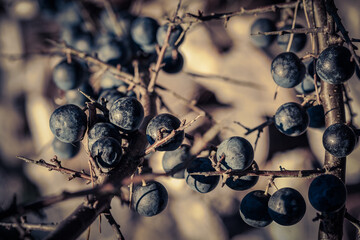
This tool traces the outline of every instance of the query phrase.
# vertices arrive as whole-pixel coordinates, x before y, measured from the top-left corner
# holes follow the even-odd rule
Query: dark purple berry
[[[346,48],[342,46],[332,45],[322,51],[316,63],[316,71],[320,78],[324,81],[331,84],[341,84],[350,79],[354,72],[355,68],[355,62],[351,60],[351,55],[350,51]]]
[[[307,37],[306,34],[294,34],[294,35],[290,51],[294,52],[298,52],[302,50],[305,46],[307,41]],[[277,42],[278,44],[284,51],[288,49],[287,48],[290,38],[290,34],[282,34],[284,35],[279,35],[277,38]],[[292,27],[292,25],[287,25],[283,27],[279,30],[290,30]],[[303,28],[303,26],[299,24],[297,24],[296,23],[295,28]]]
[[[273,221],[268,212],[268,203],[271,195],[265,195],[265,192],[260,190],[256,190],[248,193],[242,200],[240,206],[240,215],[244,222],[253,227],[259,228],[264,227],[268,225]]]
[[[347,192],[344,183],[340,179],[333,175],[328,174],[324,174],[315,178],[310,185],[308,194],[311,205],[317,210],[321,212],[331,213],[340,209],[345,205],[346,197]]]
[[[86,131],[87,127],[87,117],[83,110],[77,106],[72,104],[68,104],[60,107],[55,110],[52,114],[49,122],[50,128],[52,132],[59,140],[63,142],[70,143],[81,141]]]
[[[133,209],[139,214],[143,216],[149,217],[154,216],[162,212],[166,208],[168,200],[168,194],[166,189],[163,185],[155,181],[150,182],[146,182],[146,186],[139,185],[134,188],[132,200]]]
[[[219,181],[220,177],[218,176],[214,176],[194,175],[190,175],[190,173],[201,172],[206,172],[215,171],[215,170],[212,166],[211,161],[207,158],[197,158],[191,162],[190,166],[186,169],[185,174],[186,183],[187,183],[189,187],[195,191],[202,193],[207,193],[213,190],[217,185]]]
[[[302,219],[304,215],[306,210],[306,206],[305,201],[301,194],[296,190],[292,188],[283,188],[276,191],[270,198],[268,204],[268,211],[272,219],[277,223],[284,226],[288,226],[293,225],[297,223]]]
[[[133,132],[139,128],[144,118],[144,111],[143,107],[139,101],[135,98],[131,97],[124,97],[115,101],[112,105],[109,112],[109,116],[110,122],[117,126],[122,130],[126,132]]]
[[[162,164],[163,168],[166,173],[172,172],[176,172],[170,176],[177,178],[184,178],[185,165],[189,160],[191,156],[190,153],[190,146],[184,144],[175,150],[171,151],[166,151],[162,159]]]
[[[309,121],[309,117],[306,110],[299,104],[293,102],[289,102],[282,105],[278,108],[274,117],[275,125],[278,130],[284,134],[290,136],[298,136],[304,133],[308,127]]]
[[[271,71],[272,77],[276,84],[284,88],[290,88],[294,87],[300,83],[303,79],[305,75],[306,70],[304,65],[301,61],[297,56],[297,55],[291,52],[284,52],[275,57],[271,64]]]
[[[267,32],[276,31],[276,27],[273,21],[269,19],[265,18],[258,18],[251,26],[251,31],[250,29],[251,34],[256,34],[260,32]],[[250,37],[253,44],[258,47],[265,48],[269,46],[273,42],[276,37],[275,35],[251,35]]]
[[[119,141],[114,138],[110,137],[103,137],[94,142],[91,148],[91,155],[97,162],[101,167],[106,169],[115,167],[120,161],[121,160],[122,152],[121,143],[120,145]]]
[[[348,126],[344,124],[339,123],[335,123],[327,128],[324,133],[323,136],[323,145],[326,150],[332,155],[339,158],[344,157],[345,157],[351,153],[354,149],[357,141],[357,137],[352,129]]]
[[[235,136],[225,140],[219,145],[216,153],[216,157],[217,161],[221,161],[221,168],[226,170],[230,169],[237,170],[243,170],[249,167],[253,163],[254,157],[254,153],[252,145],[244,138]]]
[[[251,188],[258,182],[259,176],[240,176],[242,177],[234,178],[236,177],[231,177],[226,180],[225,184],[230,188],[237,191],[241,191],[246,190]],[[254,160],[253,163],[248,169],[251,170],[257,170],[259,169],[257,164]]]
[[[146,131],[147,138],[150,144],[153,144],[156,140],[160,138],[164,138],[170,134],[174,130],[178,129],[181,123],[178,118],[170,114],[160,114],[151,119],[147,126]],[[176,135],[167,142],[156,149],[159,151],[172,151],[178,148],[182,144],[184,137],[184,131],[179,131]]]

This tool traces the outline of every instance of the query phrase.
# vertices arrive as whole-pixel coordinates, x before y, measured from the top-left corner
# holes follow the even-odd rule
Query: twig
[[[199,115],[203,115],[213,122],[218,123],[212,116],[212,115],[200,107],[196,105],[196,102],[188,100],[181,95],[161,85],[157,84],[156,85],[156,86],[158,89],[169,93],[175,97],[183,103],[189,108],[193,111],[199,114]]]
[[[56,229],[56,225],[54,224],[37,224],[23,223],[19,223],[21,227],[22,227],[27,230],[46,231],[52,231]],[[0,222],[0,226],[7,228],[17,228],[15,227],[19,224],[15,223],[10,223]]]
[[[65,43],[59,43],[55,41],[48,39],[48,41],[56,47],[62,52],[66,54],[68,53],[86,61],[87,62],[98,66],[104,69],[106,69],[113,74],[121,79],[121,80],[130,85],[134,84],[139,85],[141,84],[137,83],[136,83],[132,80],[134,79],[133,75],[123,72],[116,67],[106,63],[97,58],[94,57],[85,52],[79,51],[69,46]],[[145,88],[145,86],[141,85],[141,87]]]
[[[360,232],[360,221],[353,216],[348,213],[348,211],[346,211],[344,217],[345,218],[354,226],[357,228],[358,232],[359,234]]]
[[[44,197],[32,203],[17,205],[14,201],[10,206],[10,207],[4,210],[0,211],[0,220],[14,215],[23,215],[30,211],[36,211],[50,206],[60,202],[74,198],[80,197],[88,195],[94,195],[98,196],[109,195],[117,194],[118,191],[112,186],[109,184],[104,185],[93,188],[72,192],[68,192],[64,191],[61,194],[49,196]]]
[[[292,28],[290,29],[294,30],[295,28],[296,21],[298,12],[299,4],[300,6],[300,2],[299,0],[296,6],[294,11],[294,15],[292,24]],[[286,52],[289,52],[290,51],[294,36],[294,33],[291,33],[287,47]]]
[[[230,171],[228,170],[205,172],[198,172],[190,173],[190,175],[194,175],[213,176],[223,175],[225,173],[230,175],[231,176],[236,176],[240,177],[245,176],[262,176],[276,178],[287,178],[285,177],[294,178],[313,178],[318,176],[324,174],[326,170],[325,169],[307,170],[282,170],[278,171],[266,170],[256,170],[251,169],[247,170],[234,170]]]
[[[248,135],[255,131],[261,131],[266,127],[272,124],[273,124],[274,120],[274,119],[275,118],[271,117],[269,118],[263,123],[259,125],[258,126],[251,129],[247,127],[244,126],[244,125],[237,121],[234,121],[235,124],[239,125],[245,129],[246,130],[248,131],[243,135]]]
[[[48,168],[50,171],[52,170],[60,172],[65,174],[69,174],[74,178],[80,178],[88,180],[91,180],[91,176],[90,175],[83,172],[76,171],[68,168],[62,167],[61,164],[51,164],[42,159],[38,160],[35,160],[28,158],[20,156],[17,156],[18,159],[23,160],[26,162],[38,165],[44,167]]]
[[[315,27],[313,28],[298,28],[282,30],[266,32],[262,32],[252,33],[251,35],[257,36],[258,35],[276,35],[293,34],[304,34],[317,33],[321,33],[325,31],[325,29],[321,27]]]
[[[160,51],[158,55],[158,57],[155,68],[153,71],[153,73],[150,82],[148,86],[148,92],[150,93],[154,92],[154,90],[157,78],[159,73],[161,69],[162,63],[165,55],[166,49],[167,49],[169,44],[168,43],[173,27],[174,26],[170,23],[169,22],[165,39],[164,40],[163,46],[162,46]]]
[[[242,86],[249,87],[257,89],[263,89],[262,86],[256,83],[248,81],[234,79],[229,77],[212,74],[202,74],[190,72],[183,72],[186,74],[192,77],[201,78],[212,79],[216,79],[227,82],[233,84]]]
[[[343,87],[344,100],[344,104],[347,106],[350,117],[349,121],[350,125],[353,125],[353,120],[356,115],[357,117],[357,114],[353,112],[351,105],[352,98],[349,97],[351,96],[349,96],[347,91],[345,85],[342,85]]]
[[[298,3],[298,1],[294,2],[277,4],[270,5],[253,9],[246,9],[242,8],[238,11],[229,12],[225,13],[213,13],[209,15],[204,16],[200,11],[198,15],[187,13],[187,17],[188,16],[202,22],[214,20],[222,20],[227,19],[227,20],[234,16],[237,16],[245,14],[254,14],[259,13],[274,12],[278,10],[278,9],[287,8],[295,8]]]
[[[111,226],[114,231],[116,236],[118,240],[125,240],[125,239],[120,229],[120,226],[116,221],[110,211],[110,210],[106,211],[105,210],[104,215],[105,217]]]

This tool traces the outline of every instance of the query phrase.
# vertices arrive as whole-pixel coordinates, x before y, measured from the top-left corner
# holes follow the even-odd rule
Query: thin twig
[[[257,89],[262,89],[264,88],[260,85],[256,83],[248,81],[240,80],[224,76],[222,76],[214,74],[202,74],[190,72],[183,72],[186,74],[192,77],[200,78],[213,79],[217,79],[221,81],[224,81],[229,83],[246,87],[249,87]]]
[[[17,156],[18,159],[23,160],[26,162],[38,165],[44,167],[48,168],[51,172],[51,170],[57,171],[62,173],[71,175],[74,178],[80,178],[88,180],[91,180],[91,176],[90,175],[83,172],[76,171],[65,167],[61,166],[61,164],[54,164],[48,163],[44,160],[42,159],[38,160],[34,160],[32,159],[20,156]]]
[[[232,122],[242,127],[246,130],[248,131],[244,133],[246,134],[244,135],[248,135],[255,131],[261,131],[266,127],[272,124],[273,124],[274,120],[274,119],[275,118],[271,117],[269,118],[263,123],[253,128],[249,128],[244,126],[244,125],[237,121]]]
[[[45,232],[50,231],[54,231],[56,228],[57,227],[56,224],[39,224],[23,223],[19,223],[24,229],[28,230],[45,231]],[[18,223],[10,223],[0,222],[0,226],[10,229],[11,228],[16,228],[17,224]]]
[[[234,16],[237,16],[245,14],[253,14],[270,12],[274,12],[278,10],[278,9],[289,8],[295,8],[299,1],[294,2],[286,3],[275,4],[267,6],[252,9],[248,9],[242,8],[238,11],[229,12],[225,13],[213,13],[209,15],[203,15],[200,11],[198,15],[187,13],[188,17],[196,19],[198,21],[202,21],[202,22],[214,20],[222,20],[227,19],[227,20]],[[186,22],[185,18],[184,20],[183,18],[182,22]]]
[[[326,171],[325,169],[307,170],[282,170],[278,171],[266,170],[257,170],[250,169],[246,170],[224,170],[218,171],[202,172],[198,172],[190,173],[190,175],[194,175],[213,176],[223,175],[225,173],[230,175],[231,176],[236,176],[240,177],[245,176],[261,176],[277,178],[312,178],[316,177],[325,173]]]
[[[169,43],[168,44],[171,33],[172,29],[173,29],[173,25],[169,23],[165,39],[164,40],[163,46],[162,46],[160,51],[158,55],[158,57],[155,68],[153,71],[153,73],[149,84],[147,89],[149,93],[150,93],[154,92],[156,81],[159,73],[161,69],[162,64],[165,54],[167,47],[168,49]]]
[[[63,201],[71,199],[88,195],[94,195],[98,196],[119,194],[117,190],[110,184],[104,184],[106,185],[97,186],[93,188],[72,192],[63,191],[61,194],[42,197],[41,199],[34,202],[33,203],[16,205],[14,201],[10,206],[10,207],[4,210],[0,211],[0,219],[6,218],[10,216],[19,215],[23,215],[30,211],[36,211],[45,208]]]
[[[300,2],[299,0],[296,6],[294,11],[294,15],[292,24],[292,28],[290,29],[294,30],[295,28],[296,21],[298,12],[299,4],[300,6]],[[294,36],[294,33],[291,33],[290,36],[286,51],[287,52],[289,52],[290,51]]]
[[[345,218],[354,226],[356,227],[359,233],[360,233],[360,221],[353,216],[348,213],[348,211],[346,211],[344,217]]]
[[[104,215],[108,222],[111,226],[115,233],[117,239],[120,240],[125,240],[125,239],[120,229],[120,226],[116,221],[110,211],[109,209],[108,211],[104,212]]]
[[[313,28],[298,28],[282,30],[275,31],[263,32],[252,33],[251,35],[257,36],[258,35],[276,35],[295,34],[304,34],[317,33],[321,33],[325,31],[325,29],[321,27],[315,27]]]

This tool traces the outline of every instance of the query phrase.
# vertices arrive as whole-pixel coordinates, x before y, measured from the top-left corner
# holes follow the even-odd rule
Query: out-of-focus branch
[[[256,83],[248,81],[240,80],[224,76],[222,76],[214,74],[202,74],[190,72],[183,72],[186,74],[192,77],[199,78],[213,79],[217,79],[221,81],[227,82],[232,84],[241,86],[248,87],[256,89],[263,89],[262,86]]]
[[[227,20],[234,16],[237,16],[247,14],[254,14],[270,12],[274,12],[280,9],[289,8],[295,8],[299,1],[295,1],[297,2],[283,3],[270,5],[252,9],[248,9],[242,8],[240,10],[231,12],[221,13],[213,13],[209,15],[203,15],[202,12],[199,12],[198,15],[187,13],[187,16],[194,19],[198,21],[202,21],[202,22],[214,20]],[[182,22],[189,22],[185,20],[187,19],[183,19]]]
[[[56,229],[56,225],[54,224],[40,224],[22,223],[12,223],[0,222],[0,226],[10,229],[11,228],[16,228],[18,224],[23,228],[27,230],[46,231],[44,232],[51,231],[52,231]]]
[[[110,211],[110,210],[104,212],[104,215],[108,222],[111,226],[114,231],[115,234],[117,239],[120,240],[125,240],[125,239],[120,229],[120,226],[116,221]]]

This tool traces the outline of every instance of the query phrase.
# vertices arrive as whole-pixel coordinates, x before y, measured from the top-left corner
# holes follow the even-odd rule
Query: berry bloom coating
[[[320,78],[324,81],[331,84],[341,84],[350,79],[353,74],[355,70],[355,62],[351,60],[351,55],[350,51],[346,48],[341,46],[332,45],[322,51],[316,63],[316,71]]]
[[[258,182],[259,176],[242,176],[234,180],[234,178],[232,177],[228,178],[225,183],[228,187],[234,190],[241,191],[246,190],[251,188]],[[254,160],[253,163],[248,169],[251,170],[257,170],[259,169],[257,164]]]
[[[268,203],[271,195],[265,195],[265,192],[260,190],[256,190],[248,193],[242,200],[240,206],[240,215],[244,222],[253,227],[259,228],[264,227],[268,225],[273,221],[268,212]]]
[[[300,193],[296,190],[291,188],[283,188],[276,191],[270,198],[268,204],[268,211],[272,219],[277,223],[284,226],[288,226],[293,225],[299,222],[303,217],[305,213],[306,209],[306,205],[304,199]]]
[[[80,150],[80,142],[69,143],[65,143],[61,141],[56,138],[54,138],[54,140],[52,142],[52,146],[55,153],[60,159],[68,159],[72,158],[76,156]]]
[[[294,52],[298,52],[302,50],[305,46],[307,41],[307,38],[306,34],[294,34],[292,44],[290,50],[290,51]],[[280,47],[285,51],[287,50],[287,48],[290,38],[290,34],[285,34],[281,35],[278,35],[277,38],[277,42]],[[290,30],[292,27],[292,25],[287,25],[280,29],[281,30]],[[299,24],[295,24],[295,28],[304,28],[303,26]]]
[[[99,122],[97,123],[96,123],[89,129],[88,134],[88,147],[90,151],[92,149],[92,145],[99,139],[103,137],[110,137],[114,138],[119,141],[120,144],[121,142],[121,137],[118,130],[116,128],[113,124],[104,122]]]
[[[331,213],[340,209],[345,205],[346,197],[346,189],[344,183],[340,179],[333,175],[328,174],[324,174],[315,178],[310,185],[308,194],[311,205],[317,210],[321,212]]]
[[[181,43],[183,42],[184,38],[181,39],[179,43],[175,46],[176,41],[177,42],[183,31],[183,28],[179,25],[177,25],[173,27],[171,32],[170,35],[168,43],[171,48],[172,46],[172,48],[180,46]],[[156,36],[157,40],[157,43],[161,46],[163,46],[167,33],[168,28],[168,24],[166,24],[158,28]]]
[[[148,45],[152,44],[156,42],[156,34],[159,27],[157,21],[151,18],[147,17],[139,17],[132,22],[131,29],[131,36],[134,42],[140,45]]]
[[[174,130],[180,127],[181,122],[178,118],[170,114],[164,114],[160,114],[154,117],[149,123],[147,127],[146,132],[147,138],[149,143],[152,144],[160,137],[159,132],[163,138],[167,136]],[[184,131],[179,131],[171,140],[157,148],[158,151],[172,151],[178,148],[182,144],[184,137]]]
[[[168,194],[166,189],[161,183],[154,181],[146,182],[146,186],[139,185],[134,188],[132,200],[133,209],[138,213],[143,216],[150,217],[158,214],[162,212],[166,208],[168,200]]]
[[[139,128],[144,118],[144,111],[143,107],[139,101],[135,98],[131,97],[124,97],[115,101],[112,105],[109,112],[109,116],[110,122],[117,126],[122,130],[128,132],[133,132]]]
[[[339,123],[335,123],[327,128],[324,133],[323,136],[323,145],[326,150],[332,155],[336,157],[345,157],[351,153],[354,149],[357,141],[357,137],[352,129],[348,126],[344,124]]]
[[[122,154],[122,149],[120,144],[115,138],[109,137],[103,137],[99,139],[92,145],[91,151],[91,155],[98,163],[102,168],[112,168],[114,167],[120,162]]]
[[[276,31],[276,27],[273,21],[269,19],[265,18],[258,18],[252,25],[250,30],[251,34],[256,34],[259,32],[265,32]],[[269,47],[276,37],[275,35],[251,35],[250,37],[253,44],[258,47],[263,48]]]
[[[274,117],[275,125],[278,130],[284,134],[290,136],[298,136],[304,133],[308,127],[309,121],[309,117],[306,110],[299,104],[293,102],[289,102],[282,105],[278,108]]]
[[[68,104],[58,107],[52,114],[49,122],[50,128],[55,137],[61,141],[67,143],[71,143],[81,141],[86,131],[87,127],[87,118],[86,114],[82,110],[82,109],[75,105],[71,104]]]
[[[285,52],[280,54],[274,58],[271,64],[271,71],[272,77],[276,84],[284,88],[290,88],[294,87],[300,83],[303,79],[305,75],[306,70],[305,66],[297,56],[297,55],[291,52]]]
[[[190,146],[184,144],[175,150],[171,151],[166,151],[162,159],[162,164],[163,168],[166,173],[174,171],[177,172],[171,175],[171,176],[175,178],[184,178],[185,165],[191,156],[190,155]]]
[[[63,60],[58,64],[54,68],[52,76],[53,76],[53,80],[57,87],[63,90],[69,90],[77,88],[84,80],[87,75],[85,70],[82,64],[76,60],[77,59],[72,58],[71,63],[68,63],[66,59]]]
[[[244,138],[235,136],[237,137],[232,137],[223,141],[218,147],[216,154],[217,161],[221,161],[221,166],[225,170],[231,169],[236,170],[243,170],[249,167],[253,163],[254,157],[254,152],[252,147],[250,143]],[[225,159],[221,160],[223,155]]]
[[[188,173],[201,172],[205,172],[214,171],[216,170],[212,167],[211,162],[208,158],[197,158],[191,162],[190,166],[186,169],[185,174],[186,183],[187,183],[189,187],[195,191],[202,193],[207,193],[213,190],[217,185],[219,181],[220,177],[218,176],[211,176],[195,175],[191,175]]]

